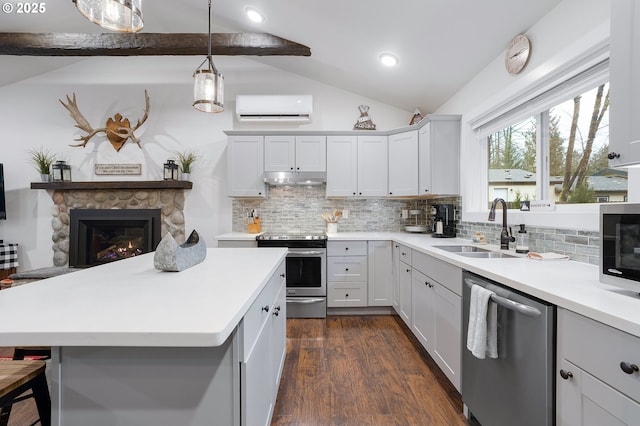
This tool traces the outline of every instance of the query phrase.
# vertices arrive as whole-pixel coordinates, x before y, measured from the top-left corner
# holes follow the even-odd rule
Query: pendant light
[[[224,110],[223,76],[218,71],[213,63],[211,51],[211,0],[208,1],[209,13],[208,55],[206,58],[195,71],[193,75],[194,79],[194,98],[193,107],[200,111],[216,113]]]
[[[73,0],[79,12],[91,21],[104,28],[109,30],[121,32],[137,32],[143,29],[143,22],[141,4],[142,0]]]

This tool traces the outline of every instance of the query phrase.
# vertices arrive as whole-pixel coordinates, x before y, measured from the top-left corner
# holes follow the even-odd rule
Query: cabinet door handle
[[[346,292],[345,297],[348,298],[349,296],[348,292],[347,294]]]
[[[273,315],[277,317],[278,315],[279,317],[279,311],[280,313],[281,307],[279,306],[275,307],[274,310]]]
[[[638,365],[629,363],[624,361],[620,362],[620,367],[624,373],[628,374],[632,374],[639,371],[639,369]]]
[[[406,269],[407,274],[408,273],[412,271],[410,269]]]
[[[562,379],[567,380],[573,377],[573,375],[570,371],[566,371],[563,369],[561,369],[559,373],[562,378]]]
[[[269,312],[269,308],[270,309],[268,305],[267,305],[263,307],[262,306],[262,311]]]
[[[281,278],[285,278],[285,274],[283,273],[284,274],[280,274],[280,276]]]
[[[349,270],[349,268],[345,268],[345,271],[348,272]]]

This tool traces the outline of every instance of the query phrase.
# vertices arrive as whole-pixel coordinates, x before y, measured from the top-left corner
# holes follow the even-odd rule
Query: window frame
[[[507,99],[480,113],[465,123],[468,147],[469,163],[468,172],[474,173],[475,179],[464,179],[467,186],[463,192],[463,216],[465,221],[474,222],[488,222],[488,167],[488,146],[487,137],[493,130],[505,127],[518,118],[523,119],[528,115],[547,116],[542,120],[538,120],[539,132],[548,131],[548,114],[540,114],[576,94],[581,93],[609,80],[609,49],[608,42],[567,64],[557,71],[533,82],[528,86],[522,87]],[[522,212],[515,210],[508,210],[509,223],[526,223],[532,226],[548,226],[558,228],[580,229],[590,231],[599,229],[599,203],[557,204],[554,211],[536,212]],[[538,155],[536,167],[546,173],[540,173],[545,182],[538,181],[537,193],[544,187],[548,187],[547,164],[549,160],[548,145],[544,151],[537,145]],[[542,138],[538,138],[537,144],[541,143]]]

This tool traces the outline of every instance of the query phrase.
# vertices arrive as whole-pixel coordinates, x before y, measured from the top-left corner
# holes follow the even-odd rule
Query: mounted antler
[[[106,127],[104,128],[93,129],[89,122],[82,114],[79,110],[77,106],[75,93],[73,93],[73,99],[69,98],[69,95],[66,96],[68,104],[66,104],[61,100],[59,100],[62,105],[68,110],[71,116],[77,124],[74,126],[88,133],[86,136],[73,139],[79,141],[83,141],[82,143],[74,145],[69,145],[75,147],[85,147],[88,141],[99,132],[106,131]]]
[[[71,116],[77,124],[74,126],[88,133],[87,135],[74,139],[83,142],[75,145],[69,145],[75,147],[85,147],[88,141],[99,132],[104,132],[116,151],[119,151],[127,140],[130,139],[134,142],[141,148],[140,141],[134,133],[148,118],[150,107],[150,100],[147,92],[145,89],[145,109],[143,117],[137,123],[134,128],[131,128],[129,120],[118,113],[113,118],[109,118],[104,128],[93,129],[89,122],[80,112],[77,106],[75,92],[72,100],[67,94],[67,104],[60,100],[61,104],[69,111]]]
[[[131,139],[131,141],[137,144],[139,148],[141,148],[140,141],[135,135],[134,133],[138,128],[142,126],[147,119],[149,115],[150,107],[150,99],[146,90],[145,91],[145,109],[143,117],[136,123],[135,127],[131,128],[129,126],[129,122],[126,118],[124,121],[126,125],[118,128],[117,130],[113,130],[110,128],[107,129],[107,138],[111,135],[115,137],[126,141],[127,137]],[[121,117],[118,113],[115,117],[118,121]],[[106,126],[109,127],[109,120]]]

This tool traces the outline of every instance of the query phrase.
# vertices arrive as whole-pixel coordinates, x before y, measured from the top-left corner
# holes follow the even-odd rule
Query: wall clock
[[[518,74],[526,65],[530,56],[531,46],[529,38],[524,35],[518,35],[511,40],[506,50],[505,59],[505,66],[507,71],[511,74]]]

